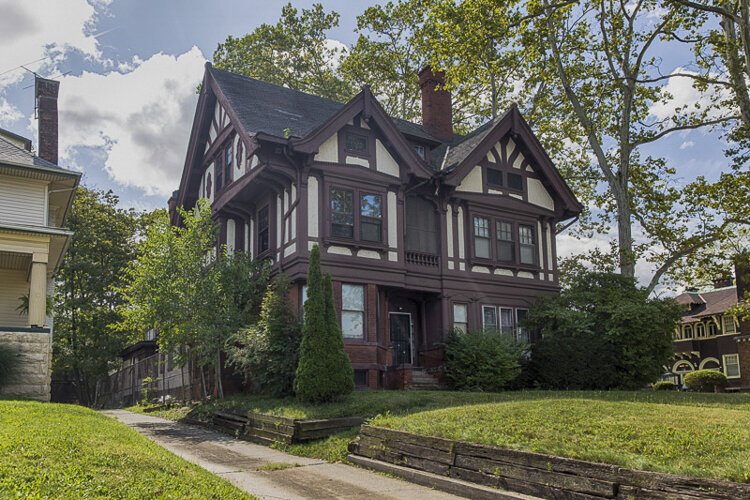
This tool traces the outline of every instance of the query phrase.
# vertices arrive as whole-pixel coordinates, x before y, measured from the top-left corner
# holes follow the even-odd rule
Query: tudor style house
[[[0,389],[5,393],[43,400],[50,400],[52,324],[51,314],[46,310],[47,298],[52,295],[54,274],[61,263],[72,233],[63,227],[66,216],[70,209],[75,189],[80,181],[80,173],[67,170],[57,166],[58,147],[57,100],[59,82],[37,78],[36,84],[37,113],[39,121],[39,156],[32,153],[30,140],[0,129],[0,344],[18,353],[20,365],[16,379],[8,386]]]
[[[693,288],[676,297],[677,302],[684,306],[684,313],[673,334],[673,342],[675,355],[669,371],[675,383],[681,387],[684,383],[684,378],[687,373],[700,369],[709,369],[721,371],[726,375],[728,382],[727,391],[750,391],[750,326],[748,321],[741,321],[729,311],[750,288],[747,283],[743,285],[744,275],[739,264],[736,268],[737,286],[733,285],[731,277],[715,280],[713,289],[702,291]]]
[[[555,225],[578,215],[582,208],[515,106],[500,117],[461,137],[453,134],[450,92],[441,89],[441,75],[426,69],[420,73],[423,119],[421,125],[389,117],[367,87],[344,104],[215,69],[208,63],[205,72],[180,186],[170,200],[173,224],[180,221],[175,206],[193,207],[201,196],[208,199],[221,228],[220,243],[232,251],[248,251],[256,258],[272,260],[275,271],[287,273],[295,285],[294,297],[299,305],[304,301],[308,254],[313,245],[320,246],[322,268],[333,275],[335,300],[357,384],[374,388],[408,386],[426,370],[443,364],[440,343],[452,327],[467,331],[494,327],[526,338],[521,324],[531,303],[541,295],[558,293]]]

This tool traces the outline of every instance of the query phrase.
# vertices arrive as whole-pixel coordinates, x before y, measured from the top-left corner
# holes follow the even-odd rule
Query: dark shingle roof
[[[496,117],[480,126],[462,138],[457,138],[450,147],[444,162],[444,168],[448,169],[461,163],[479,144],[496,125],[505,119],[510,110],[504,114]]]
[[[692,306],[689,312],[682,316],[682,322],[688,322],[695,321],[702,317],[721,314],[732,306],[737,304],[737,292],[736,287],[728,287],[699,293],[691,292],[684,293],[676,297],[676,300],[679,304]]]
[[[246,131],[251,134],[264,133],[277,137],[287,137],[286,130],[294,137],[304,137],[321,125],[343,107],[343,103],[247,77],[211,67],[210,71],[232,107],[236,112]],[[441,142],[426,131],[421,125],[396,118],[392,118],[397,129],[402,133],[434,142]]]
[[[62,172],[69,172],[69,171],[55,164],[41,158],[7,140],[0,136],[0,163],[9,162],[15,164],[27,165],[33,167],[42,167],[42,168],[59,170]]]

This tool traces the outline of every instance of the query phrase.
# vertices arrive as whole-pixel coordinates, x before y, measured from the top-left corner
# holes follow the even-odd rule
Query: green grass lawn
[[[691,395],[676,395],[671,404],[663,402],[660,396],[655,402],[638,394],[633,402],[616,393],[611,396],[565,398],[557,397],[540,400],[509,401],[427,411],[405,416],[386,415],[374,418],[371,424],[413,433],[619,465],[630,468],[750,483],[750,407],[741,396],[699,397],[697,405],[688,404]]]
[[[119,422],[86,408],[78,406],[24,401],[0,400],[0,498],[198,498],[252,498],[222,479],[173,455]]]

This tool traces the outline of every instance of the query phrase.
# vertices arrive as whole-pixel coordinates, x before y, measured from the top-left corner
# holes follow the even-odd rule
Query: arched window
[[[716,334],[716,325],[714,321],[710,320],[707,324],[707,332],[708,336],[715,336]]]
[[[684,361],[678,361],[674,366],[672,370],[673,373],[678,376],[680,385],[684,385],[684,376],[688,373],[694,371],[693,365],[690,362],[682,360]]]
[[[702,360],[700,364],[699,369],[704,370],[713,370],[720,371],[720,364],[717,358],[707,358]]]
[[[693,337],[693,330],[691,325],[685,325],[683,329],[684,335],[683,337],[686,339],[692,339]]]
[[[705,328],[703,324],[704,323],[698,323],[695,328],[696,329],[695,333],[697,338],[700,338],[705,337]]]

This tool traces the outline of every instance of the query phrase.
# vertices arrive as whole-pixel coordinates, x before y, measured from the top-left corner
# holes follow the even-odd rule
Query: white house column
[[[44,326],[46,315],[47,279],[47,265],[48,255],[45,253],[34,253],[31,266],[30,279],[29,304],[29,313],[28,317],[30,326]]]

